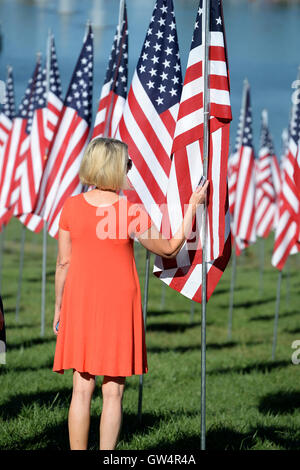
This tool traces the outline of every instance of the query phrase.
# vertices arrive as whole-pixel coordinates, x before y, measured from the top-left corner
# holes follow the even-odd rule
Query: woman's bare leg
[[[125,385],[125,381],[126,377],[114,377],[104,376],[102,387],[103,404],[100,425],[100,450],[114,450],[117,444],[122,422],[122,402]]]
[[[81,373],[75,370],[74,369],[73,378],[73,391],[71,403],[70,405],[68,418],[70,446],[71,450],[86,450],[88,445],[88,438],[90,422],[90,406],[95,384],[95,377],[87,373]]]

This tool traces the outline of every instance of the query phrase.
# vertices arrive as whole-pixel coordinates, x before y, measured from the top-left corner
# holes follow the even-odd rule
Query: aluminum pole
[[[264,267],[265,249],[265,242],[264,238],[261,238],[260,241],[259,246],[260,250],[259,251],[260,265],[259,284],[259,296],[262,297],[263,293],[263,281]]]
[[[147,310],[148,300],[149,281],[150,263],[150,256],[151,254],[147,249],[146,254],[145,279],[144,290],[143,314],[144,323],[145,335],[146,333]],[[138,408],[138,417],[140,423],[142,419],[142,406],[143,384],[143,374],[139,376],[139,387]]]
[[[230,295],[229,310],[228,331],[228,340],[232,340],[232,331],[233,315],[234,297],[234,293],[236,277],[236,260],[237,262],[236,249],[235,242],[234,240],[232,251],[232,265],[231,270],[232,268],[231,277]]]
[[[43,249],[42,270],[42,282],[41,303],[41,336],[44,337],[45,333],[45,309],[46,287],[46,275],[47,253],[47,234],[48,224],[45,220],[44,222],[43,231]]]
[[[16,309],[15,318],[18,323],[19,320],[20,301],[21,297],[22,280],[23,274],[24,254],[24,249],[26,234],[26,228],[24,224],[22,224],[21,241],[20,257],[19,272],[18,288],[17,292]]]
[[[275,309],[274,328],[273,337],[272,356],[272,360],[276,359],[275,358],[276,348],[277,342],[278,322],[279,315],[280,297],[281,290],[282,274],[282,270],[280,270],[278,276],[277,290],[276,303]]]
[[[4,247],[5,237],[5,233],[6,227],[4,224],[2,227],[0,245],[0,294],[2,290],[2,279],[3,263]]]
[[[203,229],[202,268],[202,309],[201,332],[201,450],[206,450],[206,315],[207,293],[207,266],[206,262],[207,254],[207,236],[206,232],[207,228],[207,206],[205,201],[203,213],[203,220],[202,225]],[[207,179],[208,167],[209,145],[209,95],[208,79],[209,71],[209,45],[210,39],[209,35],[210,17],[210,0],[205,0],[204,17],[204,48],[205,46],[204,55],[204,98],[203,107],[204,111],[203,134],[203,174]]]

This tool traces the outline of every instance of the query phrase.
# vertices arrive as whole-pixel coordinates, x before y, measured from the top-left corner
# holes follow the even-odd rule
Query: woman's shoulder
[[[66,199],[64,203],[64,207],[66,207],[70,208],[78,204],[83,196],[82,193],[81,193],[74,195],[70,196]]]

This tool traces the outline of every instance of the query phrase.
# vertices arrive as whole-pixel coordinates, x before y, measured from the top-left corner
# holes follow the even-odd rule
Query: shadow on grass
[[[43,391],[35,393],[23,394],[17,394],[10,397],[7,401],[0,405],[0,414],[4,420],[7,420],[15,418],[19,415],[23,408],[32,406],[33,404],[37,404],[42,407],[43,406],[50,409],[55,405],[55,407],[59,406],[62,407],[69,406],[70,401],[72,392],[72,388],[64,388],[57,391]]]
[[[263,305],[267,303],[275,301],[275,297],[268,297],[270,298],[258,299],[241,302],[234,302],[234,308],[243,308],[247,309],[252,307],[255,306]],[[223,304],[223,308],[228,308],[228,304],[224,305]]]
[[[267,321],[274,320],[274,314],[270,314],[272,315],[260,315],[253,317],[252,316],[249,320],[250,322],[255,321]],[[291,312],[280,313],[279,311],[279,319],[282,318],[291,317],[289,316],[299,315],[299,311],[289,311]]]
[[[41,283],[41,278],[38,274],[36,277],[27,277],[26,276],[25,281],[30,283],[31,282],[37,282]],[[48,271],[46,274],[46,279],[53,278],[55,274],[55,270],[51,270],[53,271]]]
[[[299,437],[295,436],[294,429],[286,426],[260,426],[252,428],[246,433],[239,432],[228,427],[222,427],[215,429],[208,430],[206,438],[206,450],[249,450],[255,447],[258,448],[258,444],[267,442],[272,444],[278,448],[288,450],[300,450]],[[194,435],[181,438],[172,442],[166,440],[162,440],[156,445],[147,450],[156,451],[160,450],[169,451],[192,450],[200,449],[200,435],[194,434]]]
[[[173,352],[184,353],[188,352],[195,351],[195,350],[200,352],[201,348],[201,344],[200,343],[197,345],[188,346],[166,347],[161,347],[157,346],[153,347],[147,347],[147,351],[150,353],[167,353],[171,351]],[[206,347],[208,349],[216,350],[229,349],[234,347],[238,345],[238,343],[234,342],[227,342],[223,343],[208,343]]]
[[[30,348],[34,346],[53,342],[54,345],[56,339],[51,337],[52,338],[47,338],[37,337],[39,338],[35,338],[27,340],[22,342],[16,343],[7,342],[7,349],[8,351],[18,349],[22,348],[20,347],[26,348]]]
[[[174,309],[175,310],[157,309],[152,309],[147,311],[147,316],[154,316],[171,314],[182,313],[188,313],[187,309],[182,309],[178,310]]]
[[[52,371],[53,363],[53,357],[50,357],[52,358],[46,360],[41,364],[39,364],[35,366],[10,366],[9,364],[0,367],[0,376],[14,372],[20,373],[27,372],[39,372],[43,370],[47,370]]]
[[[185,331],[193,328],[201,326],[201,322],[181,323],[175,323],[177,322],[172,323],[170,322],[166,323],[160,322],[162,323],[149,323],[147,326],[147,331],[152,332],[156,331],[157,332],[185,332]],[[211,325],[213,323],[211,322],[206,322],[207,326]]]
[[[257,372],[268,373],[274,370],[286,367],[291,365],[291,361],[272,361],[268,362],[255,363],[247,366],[241,367],[226,367],[212,370],[208,372],[209,375],[220,374],[228,374],[232,373],[243,374],[249,374],[253,372]]]
[[[300,392],[294,391],[280,391],[280,392],[268,394],[261,398],[258,409],[261,413],[266,414],[270,414],[274,415],[281,414],[288,414],[292,413],[300,408]],[[300,443],[299,446],[300,449]]]

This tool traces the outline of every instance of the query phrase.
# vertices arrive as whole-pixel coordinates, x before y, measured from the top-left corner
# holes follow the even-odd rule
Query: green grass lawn
[[[270,264],[273,237],[269,237],[265,249],[265,267],[262,286],[259,274],[259,244],[250,248],[238,260],[232,340],[227,339],[228,312],[231,266],[225,272],[207,307],[207,450],[300,449],[300,365],[291,364],[292,342],[300,338],[299,274],[300,256],[292,256],[289,261],[290,276],[285,272],[282,284],[280,312],[276,358],[271,360],[274,313],[278,272]],[[72,371],[61,375],[51,372],[56,341],[51,329],[54,306],[54,277],[56,254],[56,241],[48,237],[46,328],[45,337],[40,336],[41,279],[42,259],[42,233],[38,235],[26,231],[26,239],[20,317],[16,323],[15,312],[19,267],[21,224],[13,219],[5,232],[5,250],[3,260],[2,293],[6,316],[8,350],[5,365],[0,365],[0,449],[68,449],[67,416],[72,387]],[[146,449],[153,451],[195,450],[200,448],[201,305],[196,304],[193,321],[190,312],[191,301],[167,287],[165,291],[165,304],[162,309],[162,283],[151,274],[150,282],[146,337],[149,371],[144,377],[142,423],[137,419],[139,376],[128,377],[123,404],[124,413],[121,437],[117,449],[128,450]],[[98,446],[98,431],[102,400],[99,376],[93,400],[89,448],[96,450]],[[139,247],[135,251],[143,294],[145,250]]]

